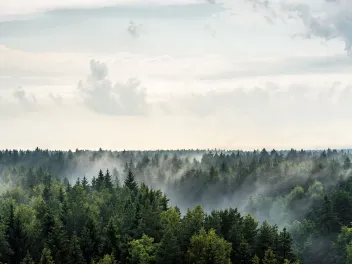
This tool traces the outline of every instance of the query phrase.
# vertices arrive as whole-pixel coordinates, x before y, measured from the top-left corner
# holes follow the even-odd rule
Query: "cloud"
[[[352,1],[348,0],[340,0],[342,1],[332,0],[304,1],[296,1],[290,0],[286,1],[250,0],[246,1],[252,2],[254,7],[260,7],[262,10],[271,12],[271,17],[265,15],[265,19],[270,23],[279,18],[284,21],[293,20],[299,21],[304,25],[306,32],[296,34],[295,36],[301,36],[307,38],[317,37],[326,40],[339,39],[343,41],[345,45],[345,51],[351,54],[352,44]]]
[[[351,53],[352,43],[352,1],[343,1],[345,2],[340,2],[336,5],[329,8],[322,14],[314,14],[309,6],[304,4],[291,6],[290,8],[296,10],[298,16],[301,20],[307,29],[306,36],[310,37],[311,36],[318,37],[322,38],[326,40],[337,39],[341,39],[345,44],[345,50],[349,53]]]
[[[198,0],[64,0],[60,1],[54,0],[36,0],[28,2],[27,0],[14,0],[10,1],[0,1],[0,16],[23,14],[28,14],[40,12],[44,12],[50,10],[68,8],[94,8],[107,6],[124,5],[149,4],[168,5],[172,4],[175,5],[183,5],[196,4],[201,2]]]
[[[143,25],[141,24],[137,24],[133,21],[132,20],[129,22],[129,26],[128,26],[127,30],[132,37],[136,37],[137,38],[144,32]]]
[[[13,97],[16,98],[18,103],[27,110],[33,110],[35,109],[37,105],[37,101],[36,97],[32,94],[28,95],[26,91],[21,87],[20,87],[15,91],[13,93]]]
[[[209,33],[211,37],[215,38],[216,36],[216,29],[214,29],[211,25],[207,24],[204,26],[204,30],[208,33]]]
[[[110,81],[106,79],[108,72],[107,66],[103,63],[91,59],[90,65],[91,73],[85,82],[81,81],[79,83],[78,88],[83,98],[84,104],[91,110],[101,114],[112,115],[123,115],[127,116],[140,115],[144,115],[148,114],[148,106],[146,102],[146,94],[144,89],[140,88],[140,82],[136,79],[131,78],[125,83],[120,83],[118,82],[113,86]]]
[[[296,83],[292,83],[286,87],[278,85],[274,83],[267,83],[266,85],[260,86],[241,88],[236,88],[224,91],[212,91],[183,96],[174,98],[165,103],[168,107],[166,114],[171,115],[179,114],[184,115],[191,115],[200,118],[212,117],[217,118],[223,122],[236,122],[239,124],[252,123],[259,128],[268,129],[280,129],[295,124],[305,127],[312,125],[326,125],[332,121],[348,121],[352,112],[350,105],[352,101],[352,86],[348,85],[344,87],[334,83],[329,86],[324,87],[317,87],[313,85],[307,85]]]
[[[54,95],[51,91],[49,94],[49,98],[58,106],[62,106],[63,104],[63,100],[62,96],[58,95]]]

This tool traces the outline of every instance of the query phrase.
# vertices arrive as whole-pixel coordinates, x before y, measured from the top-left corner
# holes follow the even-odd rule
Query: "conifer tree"
[[[32,258],[29,252],[28,251],[25,257],[20,264],[35,264],[35,263]]]
[[[79,239],[75,233],[74,233],[72,237],[70,242],[69,255],[68,264],[85,264],[86,262],[83,256],[82,250],[81,250],[80,246]]]
[[[84,176],[82,180],[82,185],[85,190],[87,190],[89,184],[86,177]]]
[[[51,254],[51,250],[49,248],[45,247],[44,248],[40,259],[40,263],[38,264],[55,264],[55,263]]]
[[[112,180],[109,170],[107,170],[105,175],[104,178],[104,184],[106,188],[112,189],[113,186],[112,181]]]
[[[97,177],[96,184],[97,190],[100,190],[105,187],[105,178],[103,173],[102,170],[99,170],[98,179]]]
[[[129,170],[127,176],[124,183],[127,188],[134,192],[136,192],[138,189],[138,184],[135,182],[134,175],[130,169]]]

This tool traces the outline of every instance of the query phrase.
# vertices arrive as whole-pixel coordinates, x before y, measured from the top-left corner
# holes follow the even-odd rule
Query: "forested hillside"
[[[277,264],[286,263],[352,263],[352,172],[349,152],[337,150],[315,151],[269,151],[264,150],[251,152],[237,151],[182,150],[176,151],[86,151],[80,150],[64,152],[35,149],[35,151],[6,150],[0,152],[1,198],[0,207],[0,258],[3,263],[247,263]]]

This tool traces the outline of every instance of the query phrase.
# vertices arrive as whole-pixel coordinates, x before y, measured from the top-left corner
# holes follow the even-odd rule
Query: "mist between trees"
[[[300,151],[240,151],[198,150],[131,151],[51,151],[38,149],[33,151],[7,150],[0,152],[1,199],[0,223],[0,260],[4,263],[261,263],[352,263],[352,187],[350,154],[348,150]]]

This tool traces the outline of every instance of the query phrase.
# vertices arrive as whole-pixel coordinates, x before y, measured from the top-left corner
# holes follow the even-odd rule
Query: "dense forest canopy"
[[[0,203],[0,261],[4,263],[247,263],[275,264],[292,263],[352,263],[352,183],[351,156],[348,150],[325,150],[317,151],[299,150],[279,151],[275,150],[239,151],[200,150],[130,151],[84,151],[51,151],[38,149],[33,151],[11,150],[0,151],[1,198]]]

